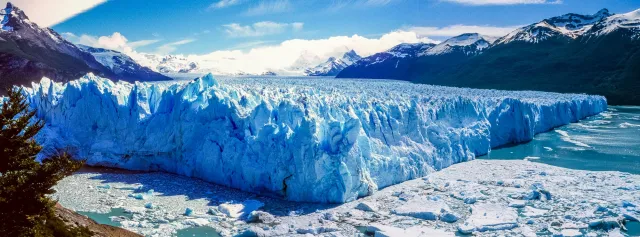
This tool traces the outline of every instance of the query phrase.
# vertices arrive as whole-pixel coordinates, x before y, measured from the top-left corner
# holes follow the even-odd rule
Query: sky
[[[14,4],[23,9],[32,20],[42,26],[51,27],[73,42],[122,51],[131,55],[141,53],[194,55],[215,59],[226,58],[254,60],[267,64],[276,55],[283,58],[282,63],[289,63],[305,51],[322,57],[351,49],[364,56],[385,50],[399,43],[438,42],[459,34],[473,32],[494,36],[502,36],[518,27],[537,22],[545,18],[570,13],[592,14],[603,8],[607,8],[614,13],[625,13],[640,8],[640,0],[152,0],[12,0]],[[3,5],[7,0],[0,0]]]

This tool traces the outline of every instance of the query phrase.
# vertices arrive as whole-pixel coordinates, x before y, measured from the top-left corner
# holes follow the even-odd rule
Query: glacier
[[[535,135],[598,113],[607,109],[606,99],[601,96],[524,91],[485,90],[412,84],[407,82],[380,80],[295,79],[277,78],[215,78],[210,74],[185,82],[143,83],[115,82],[89,74],[82,78],[63,84],[44,78],[23,91],[30,105],[47,124],[37,137],[45,152],[54,149],[65,149],[92,165],[149,171],[164,171],[197,178],[246,191],[285,198],[294,201],[341,203],[372,194],[379,189],[423,176],[457,163],[473,160],[477,156],[487,154],[492,148],[529,141]]]

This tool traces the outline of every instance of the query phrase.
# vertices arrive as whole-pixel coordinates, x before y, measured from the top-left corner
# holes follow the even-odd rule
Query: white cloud
[[[271,14],[278,13],[287,12],[292,10],[292,6],[289,0],[266,0],[258,2],[258,4],[251,7],[245,12],[245,15],[252,16]]]
[[[168,54],[174,52],[176,49],[177,51],[177,46],[178,46],[190,43],[196,41],[195,39],[185,39],[178,41],[169,43],[162,45],[157,48],[156,49],[156,53],[159,54]]]
[[[392,0],[365,0],[362,4],[366,5],[367,6],[383,6],[387,5],[392,2],[394,1]]]
[[[291,25],[294,31],[299,31],[303,29],[304,23],[300,22],[293,22],[295,23],[291,23]]]
[[[298,31],[302,29],[304,24],[299,22],[289,23],[279,23],[267,21],[261,21],[263,22],[258,22],[251,25],[242,25],[235,23],[224,25],[225,31],[229,36],[234,37],[257,37],[261,36],[279,34],[284,32],[289,29],[293,30]]]
[[[419,36],[416,32],[402,31],[391,32],[377,37],[364,37],[359,35],[345,36],[337,36],[321,39],[314,39],[310,40],[300,39],[287,40],[276,44],[270,45],[272,41],[251,41],[233,46],[226,50],[221,50],[199,55],[182,55],[189,59],[199,62],[201,67],[215,71],[232,72],[261,73],[271,69],[280,72],[294,63],[303,52],[313,55],[317,55],[322,61],[331,56],[339,56],[348,50],[352,49],[362,56],[367,56],[384,51],[401,43],[414,43],[421,42],[438,43],[430,38]],[[143,45],[149,45],[159,42],[154,39],[130,42],[121,34],[116,32],[109,36],[98,37],[85,35],[77,36],[70,33],[62,34],[73,42],[86,44],[90,46],[114,49],[122,52],[137,60],[144,66],[153,66],[146,58],[144,53],[138,52],[134,49]],[[164,44],[156,48],[154,53],[164,55],[174,52],[178,46],[190,43],[195,39],[185,39],[178,41]],[[293,23],[289,23],[290,29],[301,27]]]
[[[213,3],[207,8],[210,9],[219,9],[229,7],[241,3],[241,0],[220,0],[218,1]]]
[[[30,20],[42,27],[50,27],[65,20],[99,5],[107,1],[105,0],[11,0],[13,5],[23,10]],[[4,7],[8,1],[5,0],[0,0],[0,6]]]
[[[448,2],[461,4],[468,5],[507,5],[530,4],[561,4],[563,0],[439,0],[443,2]]]
[[[131,47],[135,49],[135,48],[144,46],[149,45],[156,43],[160,41],[159,39],[151,39],[147,40],[142,40],[130,42],[127,44]]]
[[[453,26],[439,27],[420,27],[416,26],[410,27],[405,28],[405,30],[417,33],[419,36],[438,37],[451,37],[460,35],[466,33],[478,33],[483,35],[492,36],[496,36],[500,37],[505,35],[522,26],[507,26],[503,27],[493,26],[462,25],[461,25],[451,25]]]
[[[266,46],[258,46],[246,51],[238,50],[226,50],[216,51],[203,55],[189,55],[188,58],[201,62],[201,66],[205,68],[221,68],[227,71],[241,71],[249,73],[261,73],[267,70],[288,68],[304,51],[317,56],[324,60],[330,56],[337,56],[343,53],[349,49],[353,49],[359,54],[363,56],[368,56],[378,52],[384,51],[398,44],[403,43],[436,42],[426,37],[419,37],[415,32],[401,31],[395,31],[383,35],[378,38],[369,38],[357,35],[349,36],[338,36],[322,39],[308,40],[298,39],[288,40],[276,45]]]
[[[154,44],[160,41],[159,39],[152,39],[129,42],[129,40],[119,32],[115,32],[109,36],[100,36],[100,37],[83,34],[83,35],[78,36],[72,33],[66,32],[61,35],[68,40],[76,44],[81,44],[86,45],[92,47],[109,49],[118,51],[123,53],[135,59],[141,59],[145,57],[134,49],[140,47]]]

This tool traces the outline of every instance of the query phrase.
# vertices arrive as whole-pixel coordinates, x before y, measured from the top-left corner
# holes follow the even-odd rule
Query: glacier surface
[[[45,79],[24,91],[31,105],[47,123],[37,138],[46,150],[64,148],[87,160],[88,164],[137,170],[164,171],[194,177],[247,191],[282,197],[294,201],[327,202],[343,203],[371,194],[381,188],[426,175],[456,163],[467,161],[489,152],[491,148],[531,140],[535,134],[596,114],[607,109],[606,98],[599,96],[522,91],[515,92],[444,87],[383,80],[347,80],[262,78],[216,79],[210,74],[191,81],[167,83],[117,83],[90,74],[82,78],[62,85]]]

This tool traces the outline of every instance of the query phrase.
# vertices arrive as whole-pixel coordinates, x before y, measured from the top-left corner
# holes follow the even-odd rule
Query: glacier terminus
[[[524,91],[485,90],[424,85],[385,80],[355,80],[264,78],[215,78],[210,74],[188,81],[168,83],[116,82],[89,74],[82,78],[62,84],[45,78],[24,90],[30,105],[47,124],[37,137],[45,152],[60,149],[71,151],[91,165],[150,171],[164,171],[192,177],[251,192],[281,197],[293,201],[340,203],[352,201],[385,187],[421,177],[454,164],[472,160],[496,147],[529,141],[535,135],[607,110],[607,100],[601,96]]]

